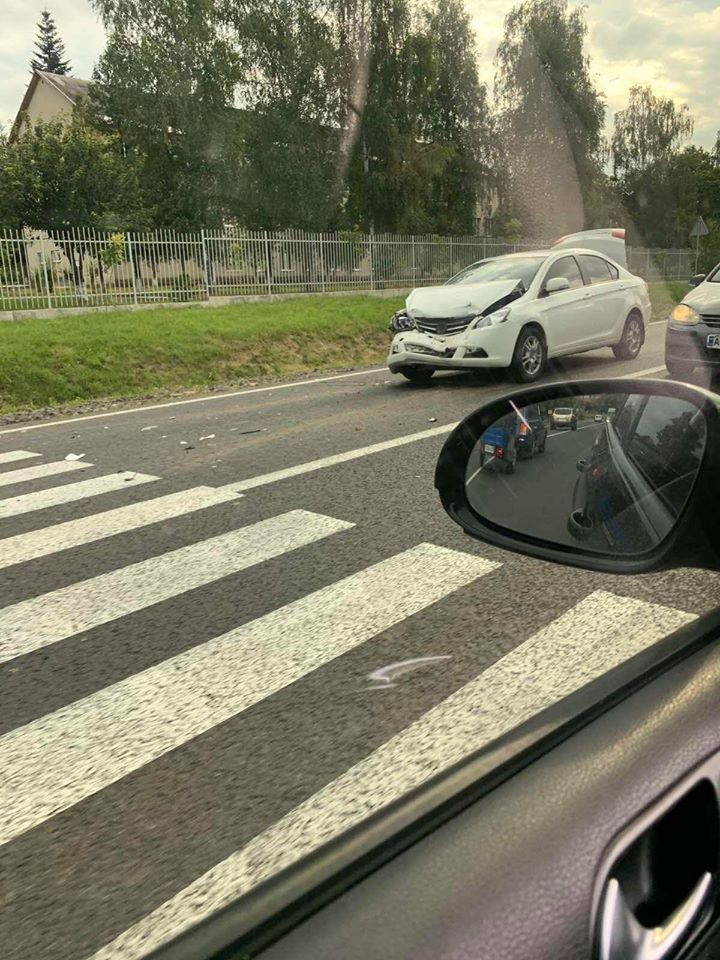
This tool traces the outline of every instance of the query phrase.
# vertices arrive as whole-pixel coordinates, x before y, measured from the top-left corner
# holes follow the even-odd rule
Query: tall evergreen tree
[[[41,12],[41,19],[38,23],[38,33],[34,55],[30,63],[31,71],[39,70],[61,75],[66,75],[70,73],[70,62],[65,58],[66,54],[64,45],[59,35],[54,20],[49,11],[46,9]]]

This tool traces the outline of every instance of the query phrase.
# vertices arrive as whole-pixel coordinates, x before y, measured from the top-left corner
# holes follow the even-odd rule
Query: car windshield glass
[[[447,281],[448,284],[478,284],[492,281],[505,280],[519,280],[525,289],[527,289],[546,257],[526,257],[519,258],[511,257],[485,261],[468,267]]]
[[[475,751],[487,751],[489,769],[521,729],[545,729],[540,713],[621,663],[638,643],[715,604],[718,584],[698,572],[620,579],[523,559],[461,534],[443,508],[435,480],[443,444],[468,413],[517,389],[518,402],[500,425],[479,424],[475,485],[513,493],[511,512],[541,518],[541,494],[574,488],[595,436],[609,438],[652,479],[685,477],[660,431],[622,391],[576,404],[573,388],[544,393],[546,384],[642,376],[718,387],[720,367],[720,10],[717,0],[605,0],[0,0],[0,889],[0,960],[140,960],[240,897],[274,896],[273,881],[387,813]],[[300,904],[317,902],[288,880]]]

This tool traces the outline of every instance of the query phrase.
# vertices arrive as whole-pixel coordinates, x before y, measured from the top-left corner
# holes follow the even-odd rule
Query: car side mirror
[[[696,287],[705,280],[705,274],[695,274],[689,281],[690,287]]]
[[[435,483],[447,514],[470,535],[497,546],[537,558],[605,572],[635,574],[650,570],[692,566],[720,569],[720,512],[716,508],[716,490],[720,469],[720,398],[698,387],[666,381],[616,379],[573,382],[530,388],[494,401],[467,416],[446,439],[436,467]],[[542,415],[558,406],[574,407],[577,415],[577,431],[532,427],[522,411],[530,404],[539,406]],[[594,419],[598,409],[614,409],[613,415],[600,422]]]
[[[548,280],[543,288],[547,295],[569,289],[571,285],[567,277],[555,277]]]

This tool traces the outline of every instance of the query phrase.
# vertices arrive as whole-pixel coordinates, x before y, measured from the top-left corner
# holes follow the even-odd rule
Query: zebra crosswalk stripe
[[[4,464],[41,456],[38,453],[20,450],[13,451],[8,451],[0,453],[0,464]]]
[[[94,465],[83,461],[56,461],[0,473],[0,486],[4,486],[57,476],[66,473],[86,469]]]
[[[207,487],[199,487],[128,505],[93,515],[72,520],[0,540],[0,569],[9,566],[52,554],[59,551],[91,543],[104,538],[138,529],[144,526],[177,517],[212,506],[234,500],[242,495]]]
[[[183,593],[353,526],[351,523],[302,510],[294,510],[278,516],[106,573],[0,609],[0,663],[48,646],[69,637]]]
[[[30,492],[0,501],[0,519],[18,516],[26,513],[87,499],[92,497],[125,489],[158,480],[156,476],[124,471],[116,473],[87,479],[43,490]]]
[[[463,586],[499,567],[498,563],[430,544],[418,545],[293,602],[258,619],[12,731],[0,739],[0,769],[5,771],[0,787],[0,843],[7,842],[21,832],[103,788],[247,708]]]
[[[439,772],[583,686],[695,618],[692,614],[598,590],[534,635],[328,785],[253,839],[248,845],[214,867],[94,954],[91,960],[137,960],[207,917]]]

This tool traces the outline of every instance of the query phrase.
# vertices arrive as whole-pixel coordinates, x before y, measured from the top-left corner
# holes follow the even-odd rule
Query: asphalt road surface
[[[436,456],[451,425],[481,402],[511,389],[507,381],[447,374],[420,389],[379,369],[74,420],[0,430],[0,843],[0,940],[4,960],[78,960],[140,957],[430,775],[709,608],[717,594],[717,575],[689,570],[630,578],[593,574],[507,554],[466,537],[443,513],[432,483]],[[635,362],[616,362],[609,349],[571,359],[546,377],[662,375],[664,325],[659,324]]]

